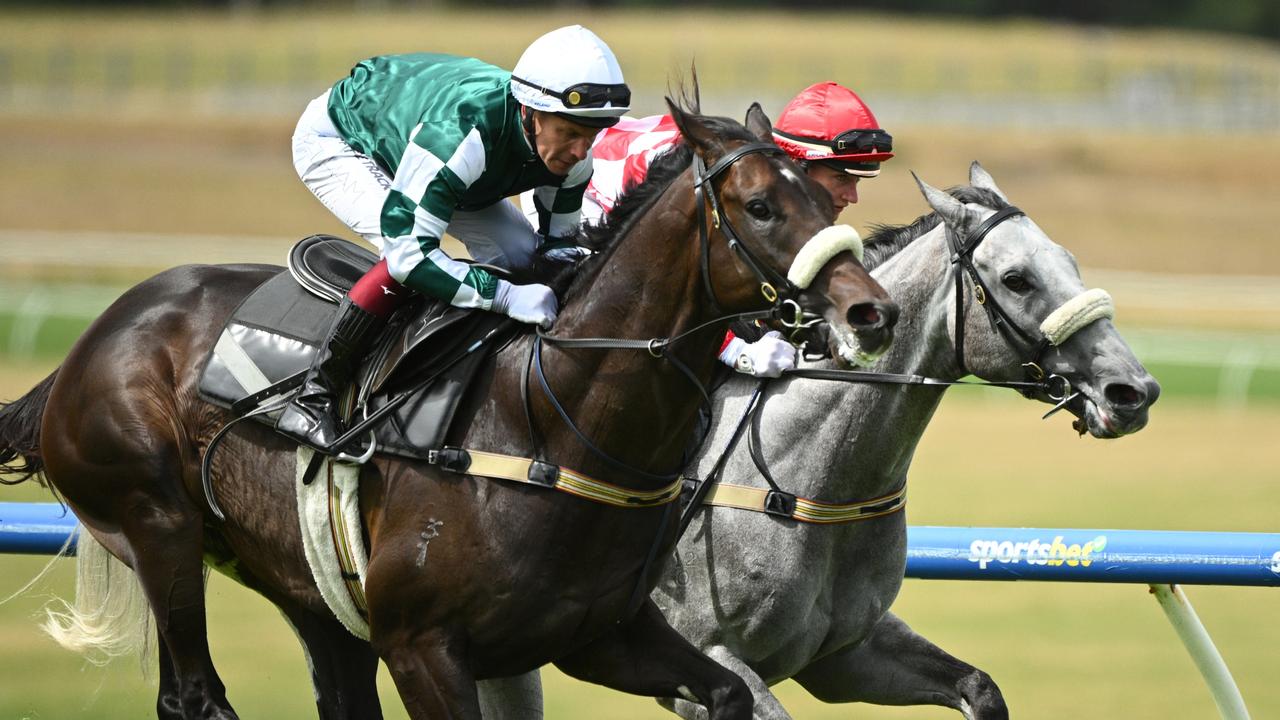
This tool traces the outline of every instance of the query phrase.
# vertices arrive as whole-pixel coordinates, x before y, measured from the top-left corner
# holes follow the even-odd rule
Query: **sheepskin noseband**
[[[795,258],[786,278],[797,287],[803,289],[807,288],[819,272],[832,257],[848,249],[861,263],[863,256],[863,244],[857,231],[849,225],[834,225],[819,231],[803,246]]]
[[[1042,322],[1040,329],[1052,345],[1059,346],[1080,329],[1097,320],[1105,318],[1114,318],[1115,310],[1112,298],[1105,290],[1095,288],[1084,292],[1069,300],[1053,312]]]

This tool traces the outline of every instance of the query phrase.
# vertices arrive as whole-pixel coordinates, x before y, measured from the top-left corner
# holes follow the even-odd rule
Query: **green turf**
[[[1040,423],[1036,407],[1007,393],[950,391],[921,445],[910,484],[909,521],[914,524],[1276,531],[1274,428],[1280,425],[1280,408],[1266,404],[1232,410],[1169,392],[1153,409],[1151,425],[1139,435],[1112,442],[1077,439],[1063,416]],[[1194,668],[1143,586],[908,581],[894,610],[949,651],[988,670],[1000,684],[1017,716],[1038,718],[1213,717],[1213,706]],[[147,716],[154,698],[131,662],[104,669],[89,667],[39,634],[34,617],[49,592],[69,593],[72,570],[62,561],[49,581],[34,592],[0,606],[0,672],[6,691],[0,693],[0,718],[134,718]],[[234,702],[244,717],[309,717],[312,710],[304,663],[288,630],[267,603],[215,575],[210,592],[210,622],[213,651]],[[1280,687],[1274,681],[1274,648],[1280,646],[1280,627],[1271,621],[1280,606],[1275,590],[1190,587],[1188,593],[1237,678],[1254,718],[1280,716]],[[548,718],[666,718],[650,701],[626,697],[548,672]],[[815,720],[842,718],[953,718],[954,714],[935,708],[847,708],[822,705],[788,682],[778,689],[797,717]],[[0,594],[15,591],[44,564],[44,559],[0,557]],[[17,364],[0,373],[0,396],[13,397],[38,380],[49,367],[48,363]],[[0,488],[0,500],[47,500],[44,490],[29,485]],[[384,703],[389,718],[404,717],[384,676]]]

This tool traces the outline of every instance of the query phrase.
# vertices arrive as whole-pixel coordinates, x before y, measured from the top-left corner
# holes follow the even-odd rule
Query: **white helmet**
[[[535,40],[524,52],[513,70],[510,86],[511,93],[520,104],[534,109],[568,116],[581,124],[597,127],[610,127],[630,109],[630,93],[613,52],[597,35],[579,24],[554,30]]]

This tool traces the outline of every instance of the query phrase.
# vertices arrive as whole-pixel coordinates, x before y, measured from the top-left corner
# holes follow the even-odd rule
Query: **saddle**
[[[315,234],[298,242],[289,253],[288,268],[271,277],[244,299],[230,317],[205,362],[198,388],[201,398],[239,415],[252,414],[255,420],[273,426],[286,400],[300,384],[327,332],[342,297],[379,259],[372,253],[341,238]],[[403,403],[372,430],[380,452],[421,460],[443,445],[456,410],[482,361],[503,347],[523,330],[502,315],[458,308],[441,301],[419,296],[395,313],[360,367],[348,407],[348,421],[368,416],[394,402]],[[473,348],[484,338],[486,347]]]

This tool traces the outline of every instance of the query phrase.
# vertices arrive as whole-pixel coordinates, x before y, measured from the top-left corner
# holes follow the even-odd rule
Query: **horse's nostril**
[[[877,308],[872,303],[866,303],[855,305],[850,307],[847,315],[848,322],[854,326],[872,326],[880,321],[880,314]]]
[[[891,305],[886,306],[875,302],[869,302],[851,305],[846,314],[846,319],[850,326],[857,328],[877,328],[892,325],[896,314],[896,307]]]
[[[1104,391],[1104,395],[1109,403],[1116,407],[1138,407],[1145,401],[1146,395],[1136,388],[1127,384],[1115,383],[1107,385]]]

